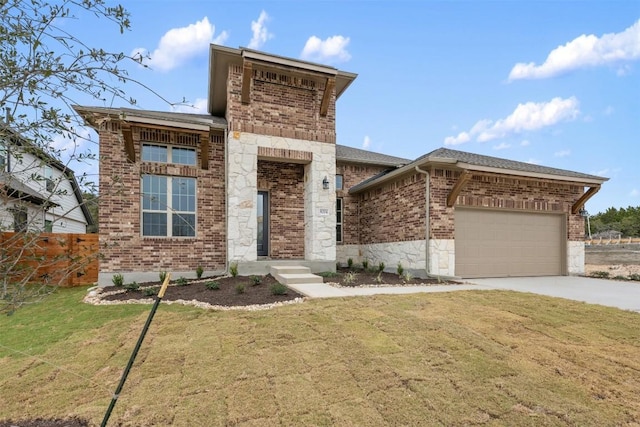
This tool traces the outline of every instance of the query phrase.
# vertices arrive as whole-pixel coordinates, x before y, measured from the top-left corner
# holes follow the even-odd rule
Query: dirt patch
[[[280,293],[274,293],[274,287],[280,284],[270,275],[265,276],[244,276],[211,278],[187,281],[183,284],[172,283],[168,288],[163,298],[163,303],[180,302],[207,308],[234,308],[238,307],[267,308],[280,304],[303,301],[304,296],[291,289],[287,288],[281,288]],[[141,283],[139,290],[129,290],[111,287],[99,289],[89,296],[84,301],[100,304],[137,302],[152,302],[160,287],[160,282]]]
[[[626,277],[633,274],[640,274],[640,251],[633,246],[628,247],[624,246],[591,246],[587,246],[585,252],[585,274],[589,276],[596,272],[608,272],[611,277],[619,276]]]
[[[396,273],[385,272],[381,272],[374,270],[340,268],[334,273],[329,273],[323,274],[323,281],[328,284],[345,287],[359,287],[388,286],[449,285],[461,284],[461,282],[434,278],[421,279],[406,274],[400,275]]]
[[[31,420],[15,421],[10,420],[6,421],[0,421],[0,427],[85,427],[89,426],[88,421],[76,418],[64,419],[47,419],[40,418]]]

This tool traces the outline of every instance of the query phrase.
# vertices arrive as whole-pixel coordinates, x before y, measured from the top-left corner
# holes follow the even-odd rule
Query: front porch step
[[[298,266],[271,266],[270,271],[271,275],[277,280],[284,285],[293,284],[306,284],[323,283],[323,278],[319,276],[312,274],[310,269],[308,267]]]

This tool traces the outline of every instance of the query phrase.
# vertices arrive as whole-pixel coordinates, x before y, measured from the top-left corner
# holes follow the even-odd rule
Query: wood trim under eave
[[[130,124],[126,123],[122,123],[121,126],[122,133],[124,140],[124,144],[125,152],[127,157],[127,161],[131,163],[136,163],[135,154],[135,150],[133,140],[132,129]]]
[[[208,158],[209,148],[210,136],[210,132],[203,132],[199,134],[200,136],[200,150],[201,168],[204,170],[208,170]]]
[[[597,185],[598,186],[593,186],[588,189],[572,206],[571,210],[572,214],[578,214],[580,210],[588,200],[600,190],[601,186]]]
[[[469,180],[472,177],[472,173],[467,170],[461,171],[461,173],[457,181],[450,192],[447,197],[447,207],[453,207],[458,196],[464,186]]]
[[[244,59],[243,64],[243,76],[242,81],[241,100],[242,104],[250,104],[250,88],[252,76],[252,63]]]
[[[334,77],[331,77],[326,79],[325,89],[323,95],[321,102],[320,111],[320,116],[325,117],[328,112],[329,103],[332,94],[335,87],[336,81]]]

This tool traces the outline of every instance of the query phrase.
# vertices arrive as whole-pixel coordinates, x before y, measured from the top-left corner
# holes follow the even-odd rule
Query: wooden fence
[[[66,287],[81,286],[97,282],[99,262],[98,256],[99,246],[99,234],[26,233],[2,232],[0,236],[0,274],[9,275],[9,280],[45,283]]]
[[[640,238],[596,238],[598,239],[585,240],[585,244],[590,245],[610,245],[633,244],[640,244]]]

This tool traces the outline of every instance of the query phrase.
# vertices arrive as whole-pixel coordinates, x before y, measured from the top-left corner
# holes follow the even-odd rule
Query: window
[[[196,179],[192,178],[149,175],[143,175],[142,180],[142,236],[188,237],[195,237],[196,190]]]
[[[342,190],[343,188],[343,175],[338,174],[335,178],[336,178],[335,180],[336,190]]]
[[[342,242],[342,236],[343,214],[343,199],[341,198],[337,198],[336,201],[336,241],[338,242]]]
[[[13,219],[13,224],[14,232],[27,232],[28,216],[26,207],[17,207],[12,209]]]
[[[142,149],[142,160],[144,161],[164,163],[170,163],[188,165],[196,165],[196,150],[192,148],[167,146],[148,144],[143,144]]]
[[[49,220],[45,220],[44,223],[44,232],[51,233],[53,232],[53,221]]]
[[[46,166],[44,168],[44,177],[46,190],[49,192],[53,192],[55,188],[55,184],[53,178],[53,172],[51,168],[52,167]]]
[[[6,146],[3,142],[0,142],[0,173],[5,172],[10,172],[9,163],[9,159],[8,150]]]

